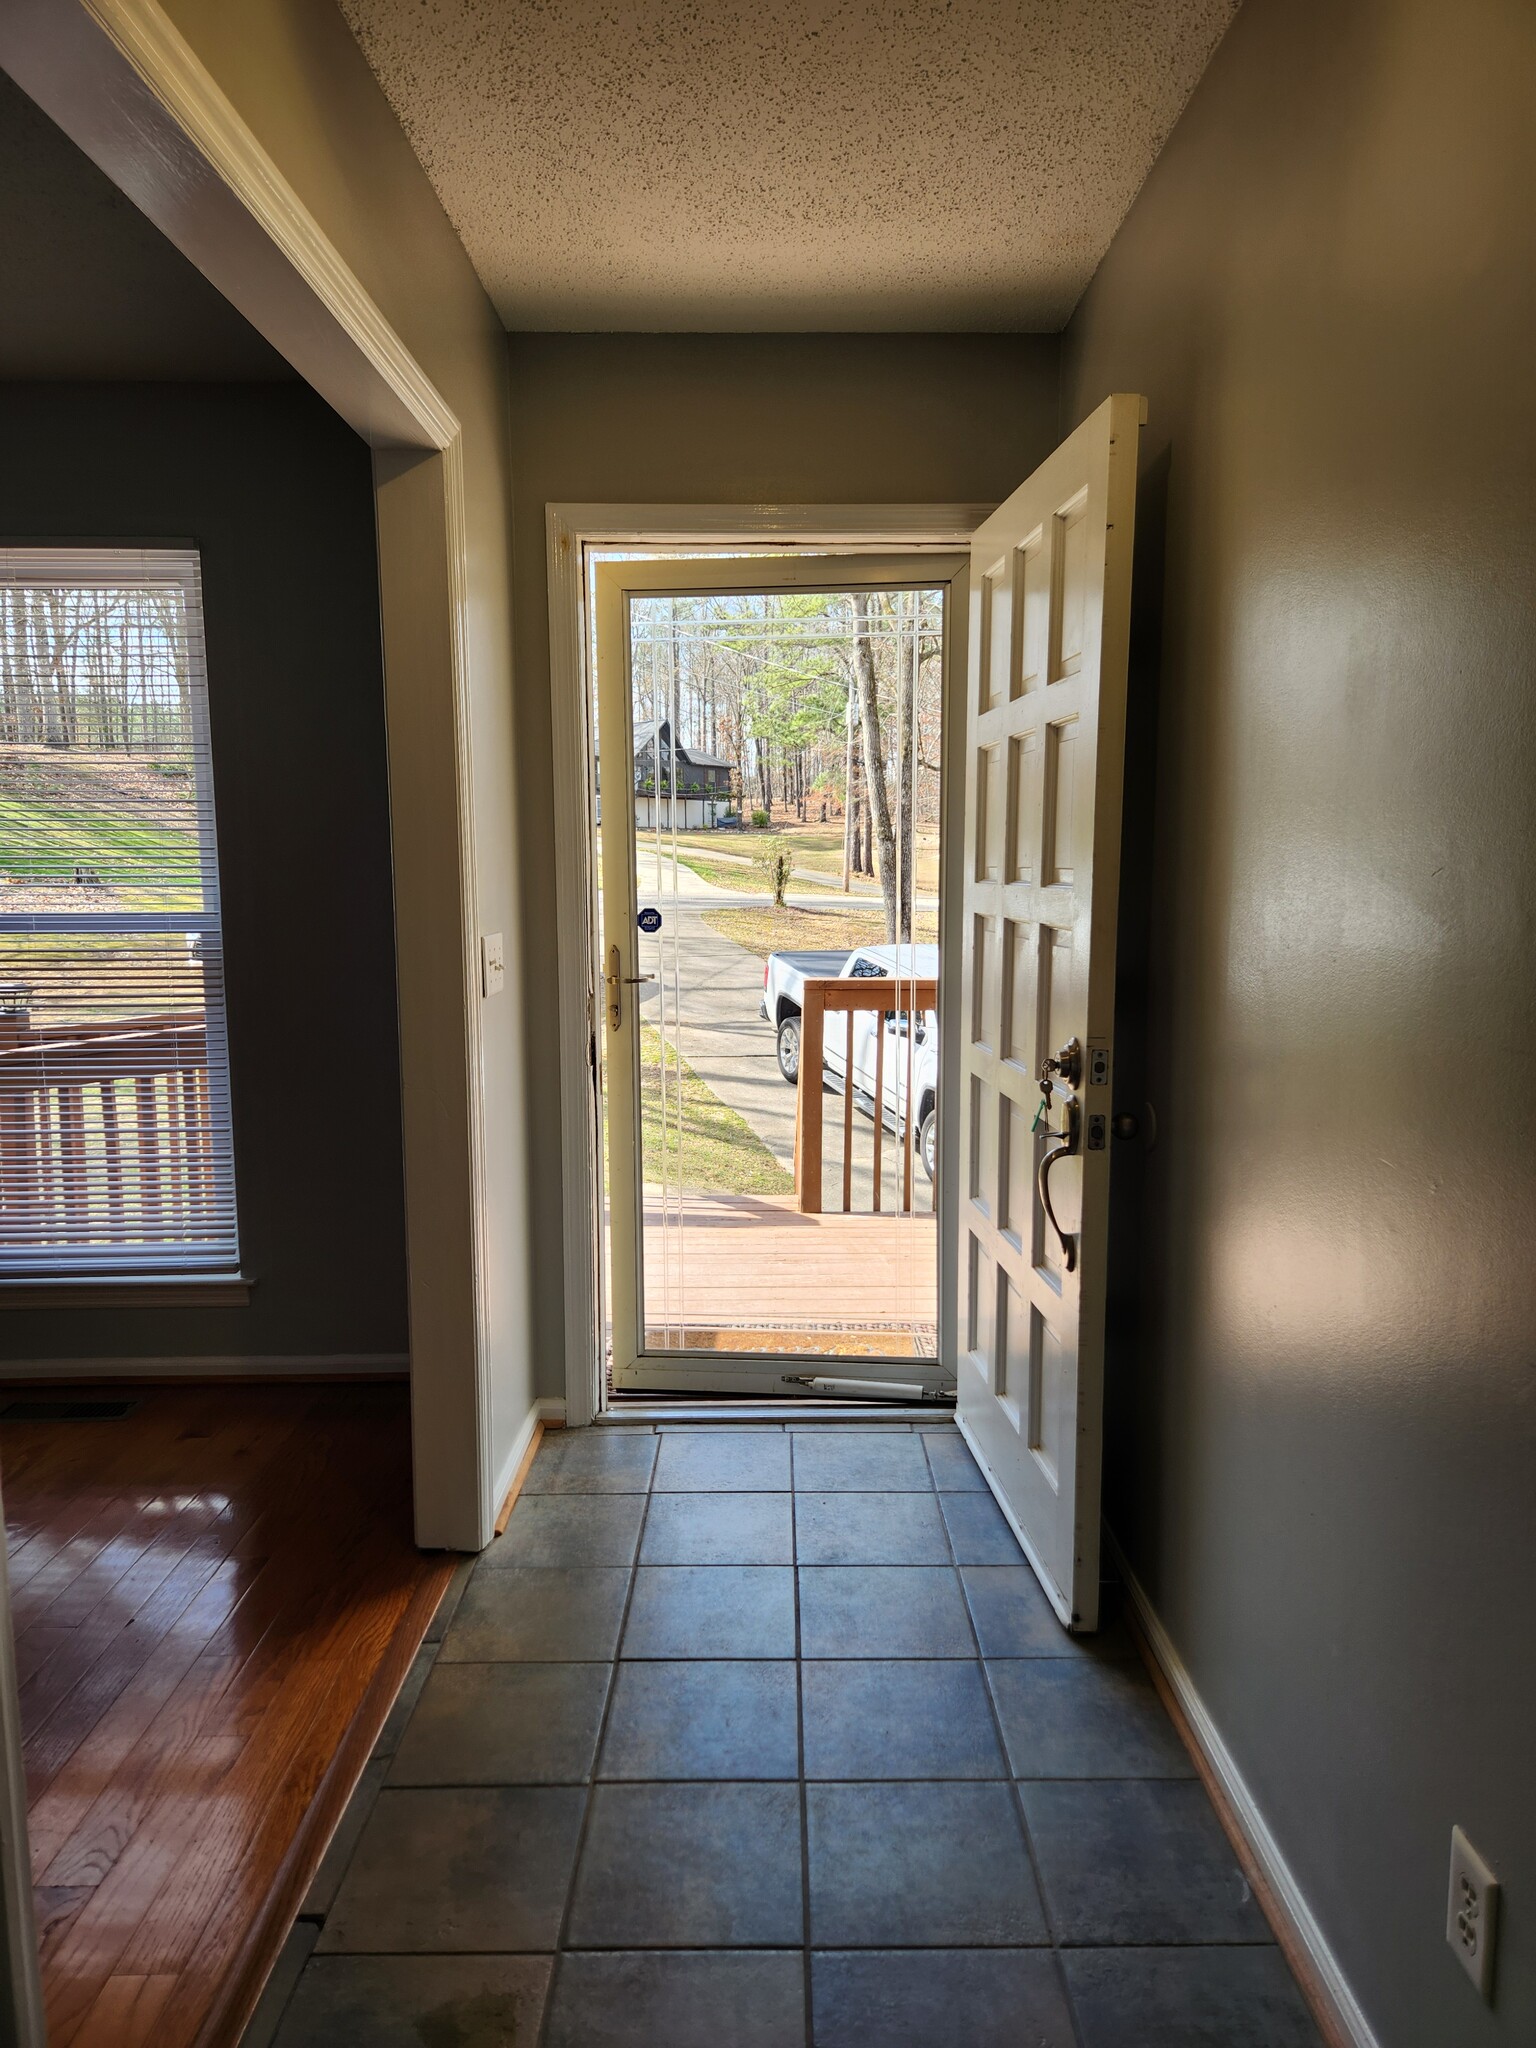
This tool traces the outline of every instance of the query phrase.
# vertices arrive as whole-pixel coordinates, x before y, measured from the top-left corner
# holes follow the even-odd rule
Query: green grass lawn
[[[109,811],[69,808],[17,794],[0,794],[0,875],[57,886],[72,884],[77,864],[96,869],[103,884],[126,902],[146,893],[145,883],[161,884],[152,890],[154,907],[196,907],[201,901],[198,842],[195,829],[178,830]]]
[[[782,836],[789,843],[796,866],[841,878],[844,834],[841,823],[824,825],[787,822],[768,832],[746,829],[726,834],[704,831],[678,834],[679,847],[694,850],[726,849],[750,856],[766,838]],[[920,829],[916,835],[914,880],[919,893],[933,893],[937,891],[939,871],[937,832]]]
[[[769,886],[766,877],[755,864],[747,865],[705,859],[690,851],[680,852],[678,858],[682,864],[708,883],[742,894],[767,894]],[[789,887],[792,893],[818,893],[841,894],[840,889],[792,877]]]
[[[0,935],[0,983],[27,988],[33,1027],[55,1026],[201,1009],[205,999],[202,969],[190,958],[184,933],[7,932]]]
[[[654,1026],[641,1026],[640,1083],[643,1177],[648,1184],[661,1184],[664,1163],[669,1181],[691,1191],[766,1194],[791,1193],[793,1181],[740,1115],[720,1100],[687,1064],[670,1055],[666,1064],[667,1118],[663,1131],[662,1100],[661,1037]],[[679,1085],[681,1093],[681,1148],[678,1141]]]
[[[774,951],[838,949],[885,943],[885,923],[882,909],[838,905],[821,908],[722,907],[703,911],[704,922],[728,939],[765,959]],[[937,916],[929,911],[914,914],[914,938],[918,943],[937,942]]]

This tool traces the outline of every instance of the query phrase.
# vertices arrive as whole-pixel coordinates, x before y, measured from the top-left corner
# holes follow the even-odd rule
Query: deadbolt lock
[[[619,1030],[622,1020],[622,989],[627,986],[636,987],[648,985],[656,981],[656,976],[649,973],[626,976],[622,975],[622,962],[619,948],[613,945],[609,952],[608,971],[604,978],[608,1019],[612,1029]]]
[[[1043,1092],[1048,1092],[1051,1085],[1051,1075],[1057,1075],[1066,1087],[1076,1089],[1082,1082],[1082,1048],[1079,1040],[1074,1036],[1053,1056],[1048,1056],[1042,1060],[1039,1072],[1039,1080]]]

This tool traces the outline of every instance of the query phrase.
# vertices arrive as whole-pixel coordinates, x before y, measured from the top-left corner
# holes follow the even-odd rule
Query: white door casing
[[[1119,394],[1105,401],[978,530],[972,544],[970,657],[962,745],[966,772],[958,1126],[954,1163],[959,1172],[957,1388],[959,1422],[1061,1619],[1077,1631],[1097,1627],[1103,1366],[1116,943],[1133,531],[1141,398]],[[1041,1117],[1040,1063],[1077,1041],[1081,1073],[1051,1074],[1049,1124]],[[1040,1168],[1052,1152],[1047,1191],[1066,1242],[1059,1237],[1040,1192]]]
[[[606,1372],[601,1247],[601,1144],[592,1054],[597,1003],[593,938],[597,880],[592,859],[592,755],[589,576],[593,552],[665,550],[701,556],[753,549],[918,550],[929,554],[963,548],[993,507],[984,504],[804,505],[554,503],[545,506],[550,634],[550,715],[554,744],[555,895],[561,931],[576,942],[561,945],[554,1011],[561,1073],[564,1360],[568,1423],[587,1423],[604,1410]],[[944,705],[958,707],[963,687],[967,609],[959,584],[952,584],[945,642]],[[940,1226],[941,1355],[954,1358],[953,1230],[946,1215]],[[946,833],[958,837],[964,790],[946,750],[942,800]],[[958,871],[946,871],[941,884],[948,923],[958,918]],[[943,1086],[948,1088],[953,1054],[945,1049]],[[941,1212],[951,1199],[941,1183]]]

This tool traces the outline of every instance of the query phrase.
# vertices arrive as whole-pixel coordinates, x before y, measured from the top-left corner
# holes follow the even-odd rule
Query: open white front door
[[[970,662],[965,714],[965,879],[961,1019],[958,1403],[960,1423],[1061,1618],[1076,1630],[1097,1627],[1104,1332],[1116,939],[1130,596],[1140,397],[1111,397],[977,530],[972,549]]]

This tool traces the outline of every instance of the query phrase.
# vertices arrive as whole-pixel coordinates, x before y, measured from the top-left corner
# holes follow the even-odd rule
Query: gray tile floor
[[[1319,2048],[1319,2038],[1122,1623],[1076,1640],[1062,1632],[955,1429],[801,1427],[604,1429],[547,1437],[504,1537],[457,1575],[310,1894],[245,2048],[928,2048]]]

